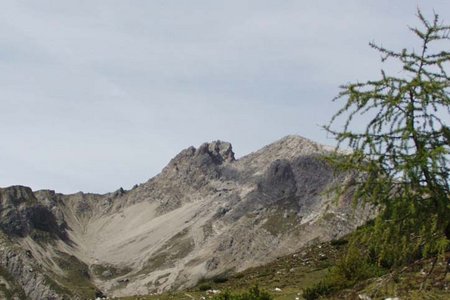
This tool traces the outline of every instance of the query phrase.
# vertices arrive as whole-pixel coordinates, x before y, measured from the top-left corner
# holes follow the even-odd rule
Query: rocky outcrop
[[[29,216],[31,207],[35,206],[37,202],[31,189],[26,187],[14,186],[4,189],[0,189],[0,228],[8,234],[20,236],[24,236],[31,231],[31,224]]]
[[[55,206],[55,212],[51,212],[51,207],[44,205],[38,201],[30,188],[21,186],[13,186],[4,189],[0,188],[0,228],[6,233],[15,236],[24,237],[36,231],[43,231],[55,237],[64,238],[65,234],[65,223],[61,215],[57,213],[57,207]],[[59,221],[57,218],[58,214],[60,217]]]
[[[47,274],[55,274],[67,278],[67,265],[77,262],[84,279],[93,281],[106,295],[119,296],[159,292],[173,288],[189,287],[201,278],[237,271],[267,262],[296,250],[314,240],[327,240],[340,237],[363,223],[370,215],[369,211],[357,207],[356,218],[347,194],[338,203],[329,192],[333,187],[346,181],[350,175],[337,172],[322,158],[330,149],[298,136],[289,136],[248,155],[236,160],[231,144],[219,141],[204,144],[197,148],[190,147],[180,152],[158,175],[128,191],[122,189],[103,195],[81,193],[65,195],[46,190],[33,193],[30,189],[22,187],[0,188],[0,227],[19,248],[29,252]],[[3,252],[0,263],[16,276],[26,276],[28,261]],[[47,233],[52,238],[44,248],[34,245],[42,242],[35,239],[33,232]],[[37,297],[24,282],[24,288],[30,297]],[[87,275],[85,266],[91,267]]]
[[[48,299],[54,300],[65,299],[55,291],[54,291],[49,283],[49,278],[42,273],[38,264],[34,261],[30,253],[13,245],[5,235],[0,232],[0,267],[4,270],[13,278],[17,284],[19,284],[29,299]]]
[[[271,164],[265,173],[261,181],[258,186],[259,189],[262,193],[270,195],[271,198],[287,197],[295,195],[297,189],[297,185],[294,173],[292,169],[291,165],[289,161],[284,159],[277,159]]]

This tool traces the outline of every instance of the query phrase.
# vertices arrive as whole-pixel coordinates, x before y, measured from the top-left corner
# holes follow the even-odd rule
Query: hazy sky
[[[34,189],[49,188],[61,192],[109,192],[121,187],[128,188],[155,175],[183,148],[218,139],[231,142],[238,157],[245,155],[288,134],[298,134],[322,143],[333,144],[320,127],[327,122],[337,107],[331,100],[337,93],[339,85],[351,81],[376,78],[381,67],[379,54],[368,47],[368,42],[375,41],[394,50],[415,45],[406,25],[418,25],[415,15],[418,5],[429,18],[435,9],[448,24],[450,20],[450,1],[371,0],[327,1],[242,1],[195,1],[71,0],[37,1],[1,0],[0,9],[0,187],[17,184],[30,186]]]

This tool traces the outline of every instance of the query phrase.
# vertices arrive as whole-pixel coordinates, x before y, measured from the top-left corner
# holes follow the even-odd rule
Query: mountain
[[[298,136],[288,136],[242,158],[236,160],[231,144],[219,141],[204,144],[197,148],[190,147],[180,152],[158,175],[128,191],[122,189],[103,195],[84,193],[65,195],[49,190],[33,191],[29,187],[15,186],[0,189],[0,296],[19,297],[25,295],[31,299],[81,299],[92,298],[96,295],[121,296],[156,293],[169,290],[190,287],[201,279],[239,271],[273,261],[277,257],[291,253],[312,242],[333,240],[347,234],[366,221],[371,212],[352,206],[350,195],[336,197],[332,188],[351,182],[351,174],[337,172],[323,158],[331,149]]]

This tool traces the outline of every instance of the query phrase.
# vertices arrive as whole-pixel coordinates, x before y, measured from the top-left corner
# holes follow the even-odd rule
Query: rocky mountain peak
[[[201,145],[197,151],[198,154],[205,154],[209,155],[216,164],[220,164],[224,162],[231,162],[235,160],[235,155],[232,149],[231,143],[225,142],[218,140],[219,141],[214,141],[210,143],[205,143]]]
[[[200,147],[196,148],[192,146],[183,150],[171,160],[168,166],[163,170],[166,171],[176,170],[177,173],[180,169],[194,170],[198,168],[205,169],[213,168],[227,162],[231,162],[235,161],[235,155],[232,149],[231,143],[220,141],[219,140],[208,143],[203,143]]]
[[[307,154],[321,152],[325,150],[331,150],[327,147],[319,144],[313,141],[298,135],[288,135],[271,144],[266,147],[269,148],[274,148],[285,151],[290,151],[295,150],[295,154]]]

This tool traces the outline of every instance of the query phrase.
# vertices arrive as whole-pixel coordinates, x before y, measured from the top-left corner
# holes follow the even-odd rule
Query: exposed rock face
[[[232,146],[230,143],[218,141],[217,141],[210,143],[206,143],[201,146],[198,151],[200,153],[204,153],[210,156],[216,164],[220,164],[224,162],[231,162],[235,160],[234,153],[232,150]]]
[[[15,186],[4,189],[2,189],[0,195],[0,203],[1,207],[0,214],[0,228],[8,234],[20,236],[25,236],[31,229],[31,221],[28,217],[31,207],[37,204],[37,202],[31,189],[26,187]]]
[[[49,274],[62,289],[56,289],[47,284],[48,290],[41,288],[38,295],[27,284],[20,282],[26,294],[33,299],[39,299],[46,293],[52,297],[64,295],[76,299],[77,293],[67,293],[67,264],[60,260],[64,257],[76,262],[83,278],[88,282],[94,282],[106,295],[119,296],[150,293],[191,286],[200,278],[236,271],[267,262],[296,250],[314,240],[327,240],[340,237],[364,222],[370,213],[358,208],[356,217],[351,218],[353,211],[348,197],[342,197],[338,203],[327,191],[348,179],[346,174],[338,174],[321,158],[329,149],[300,137],[289,136],[256,152],[236,160],[231,144],[219,141],[203,144],[198,148],[190,147],[180,152],[156,177],[127,191],[120,189],[115,192],[103,195],[78,193],[71,195],[58,194],[51,191],[40,191],[33,193],[30,189],[15,187],[0,190],[0,228],[10,236],[16,248],[29,254],[28,260],[41,266],[36,274]],[[0,250],[0,264],[17,278],[24,275],[14,267],[4,250]],[[50,234],[51,240],[44,245],[33,235],[34,231]],[[26,266],[28,262],[24,260],[13,264]],[[89,272],[85,271],[84,265],[89,266]]]
[[[295,177],[290,162],[287,160],[282,160],[276,159],[270,166],[265,173],[263,178],[260,183],[259,187],[263,193],[266,193],[270,195],[274,198],[294,196],[296,192],[297,188]]]
[[[60,295],[49,286],[46,276],[41,272],[38,269],[36,262],[29,256],[25,250],[15,247],[9,243],[7,238],[0,233],[0,264],[1,268],[7,271],[16,281],[8,284],[19,284],[29,299],[50,299],[55,300],[64,299],[62,295]],[[16,295],[17,299],[23,299],[24,294],[20,293]],[[0,280],[2,277],[0,274]]]
[[[34,194],[30,188],[21,186],[13,186],[3,189],[0,188],[0,228],[7,234],[24,237],[36,230],[40,230],[61,238],[65,237],[65,223],[61,214],[57,212],[56,205],[54,213],[51,210],[51,204],[44,205],[38,202]],[[58,214],[61,219],[57,222]]]

